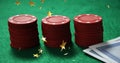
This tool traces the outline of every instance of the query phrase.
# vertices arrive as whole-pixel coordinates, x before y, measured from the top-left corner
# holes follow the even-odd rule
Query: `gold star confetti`
[[[107,5],[107,8],[110,8],[110,5]]]
[[[39,56],[39,54],[33,54],[33,57],[38,58]]]
[[[35,6],[35,4],[32,0],[29,2],[30,6]]]
[[[41,1],[43,4],[45,0],[41,0]]]
[[[52,14],[49,10],[48,12],[48,16],[52,16]]]
[[[16,0],[15,4],[18,5],[20,5],[20,1],[18,0]]]
[[[44,51],[42,49],[38,49],[39,53],[42,53]]]
[[[61,52],[64,48],[65,50],[65,46],[67,43],[66,41],[65,43],[63,39],[61,46],[60,44],[61,50]]]
[[[42,37],[42,41],[44,42],[48,42],[47,41],[45,37]]]

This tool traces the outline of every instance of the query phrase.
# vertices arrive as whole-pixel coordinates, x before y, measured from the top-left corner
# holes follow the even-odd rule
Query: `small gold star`
[[[35,6],[35,4],[32,0],[29,2],[30,6]]]
[[[42,37],[42,41],[47,42],[46,38],[44,37]]]
[[[42,49],[38,49],[39,53],[42,53],[44,51]]]
[[[52,14],[49,10],[48,12],[48,16],[51,16]]]
[[[18,5],[20,5],[20,1],[18,0],[16,0],[15,4]]]
[[[40,56],[37,54],[33,54],[33,57],[38,58]]]
[[[41,0],[41,1],[43,4],[45,0]]]
[[[61,50],[61,52],[64,48],[65,50],[65,46],[67,43],[66,41],[65,43],[63,39],[61,46],[60,44]]]

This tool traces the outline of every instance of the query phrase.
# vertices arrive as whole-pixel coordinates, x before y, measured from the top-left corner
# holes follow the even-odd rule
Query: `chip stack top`
[[[8,23],[9,26],[15,28],[15,27],[20,28],[27,28],[28,27],[29,29],[29,26],[32,26],[36,24],[37,20],[38,19],[34,16],[26,14],[22,14],[24,15],[17,15],[9,18]]]
[[[94,32],[92,33],[96,32],[103,31],[102,24],[102,18],[100,16],[92,14],[81,14],[83,15],[79,15],[74,18],[75,29],[77,33],[77,31],[82,32],[91,33]],[[78,29],[78,27],[79,27],[79,28]]]

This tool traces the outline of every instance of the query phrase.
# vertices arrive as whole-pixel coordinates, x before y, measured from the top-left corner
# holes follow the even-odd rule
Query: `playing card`
[[[100,55],[90,48],[84,50],[82,51],[89,55],[94,57],[95,58],[100,60],[106,63],[111,63],[111,62]],[[107,42],[111,42],[120,41],[120,37],[119,37],[112,39],[107,41]],[[100,44],[101,44],[101,43],[100,42]]]
[[[109,42],[120,41],[120,37],[119,37],[106,41]]]
[[[91,49],[89,48],[82,51],[91,56],[92,56],[97,59],[102,61],[106,63],[111,63],[103,57],[98,54],[94,51]]]
[[[103,57],[109,61],[113,63],[120,63],[120,41],[115,41],[111,42],[108,42],[95,45],[91,46],[89,47],[98,54]]]

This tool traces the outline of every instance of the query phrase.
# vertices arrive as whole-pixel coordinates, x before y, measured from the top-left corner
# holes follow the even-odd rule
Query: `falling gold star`
[[[110,5],[107,5],[107,8],[110,8]]]
[[[20,5],[20,1],[18,0],[16,0],[15,4],[18,5]]]
[[[39,56],[39,54],[33,54],[33,57],[38,58]]]
[[[48,16],[51,16],[52,14],[49,10],[48,12]]]
[[[38,49],[39,53],[42,53],[44,51],[42,49]]]
[[[61,46],[60,44],[61,50],[61,52],[64,48],[65,50],[65,46],[67,43],[66,41],[65,43],[63,39]]]
[[[42,37],[42,41],[44,42],[48,42],[47,41],[45,37]]]
[[[32,0],[29,2],[30,6],[35,6],[35,4]]]
[[[43,4],[45,0],[41,0],[41,1]]]

